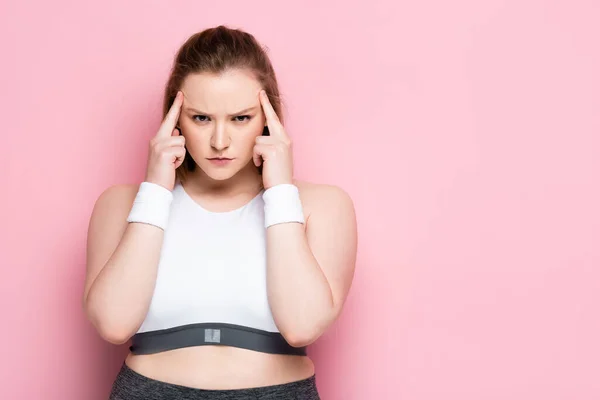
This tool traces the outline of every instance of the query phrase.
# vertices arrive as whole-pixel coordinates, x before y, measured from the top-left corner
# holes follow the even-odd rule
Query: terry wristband
[[[153,225],[165,230],[168,220],[171,203],[173,199],[173,193],[161,185],[149,182],[142,182],[140,186],[130,212],[127,219],[128,222],[138,222]]]
[[[263,194],[265,221],[265,228],[276,224],[292,222],[305,223],[303,210],[298,189],[294,184],[279,184],[265,190]]]

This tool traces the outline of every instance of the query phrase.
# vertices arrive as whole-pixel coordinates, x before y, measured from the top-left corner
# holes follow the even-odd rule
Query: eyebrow
[[[236,113],[230,114],[227,116],[233,116],[238,115],[252,111],[253,111],[259,107],[257,106],[253,106],[240,111]],[[210,114],[196,109],[194,108],[190,108],[186,107],[185,109],[194,113],[203,115],[207,116],[211,116]]]

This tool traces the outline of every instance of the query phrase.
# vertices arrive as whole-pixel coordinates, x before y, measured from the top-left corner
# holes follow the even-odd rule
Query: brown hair
[[[253,35],[238,29],[232,29],[222,25],[196,33],[188,38],[175,55],[173,66],[165,88],[163,103],[163,119],[173,103],[176,94],[189,74],[193,74],[206,72],[218,74],[230,69],[241,68],[250,70],[266,92],[272,105],[280,120],[283,124],[282,106],[275,72],[264,48],[258,42]],[[184,160],[176,172],[178,179],[183,180],[187,172],[194,171],[197,165],[187,151]]]

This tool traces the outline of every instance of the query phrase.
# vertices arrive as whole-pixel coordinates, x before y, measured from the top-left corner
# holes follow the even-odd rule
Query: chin
[[[218,181],[223,181],[227,180],[231,178],[236,174],[234,173],[228,173],[225,171],[207,171],[205,170],[206,175],[213,180]]]
[[[231,165],[223,167],[217,167],[212,165],[210,163],[199,166],[206,175],[211,179],[217,181],[222,181],[227,180],[231,178],[239,172],[239,168],[236,167],[236,165]]]

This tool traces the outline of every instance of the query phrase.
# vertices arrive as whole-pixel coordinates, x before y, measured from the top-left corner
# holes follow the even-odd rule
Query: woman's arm
[[[125,343],[140,327],[148,310],[156,281],[157,269],[164,231],[152,225],[137,223],[128,223],[127,219],[138,189],[138,185],[117,185],[106,190],[97,200],[92,213],[88,230],[87,245],[86,276],[83,303],[86,314],[103,338],[112,343],[118,344]]]
[[[351,198],[342,190],[334,186],[318,185],[308,185],[300,189],[303,203],[310,204],[310,213],[306,221],[306,226],[296,223],[287,223],[270,226],[267,230],[267,279],[269,300],[274,319],[281,333],[290,344],[297,347],[307,345],[315,341],[332,323],[340,313],[353,279],[356,258],[357,238],[356,216]]]

